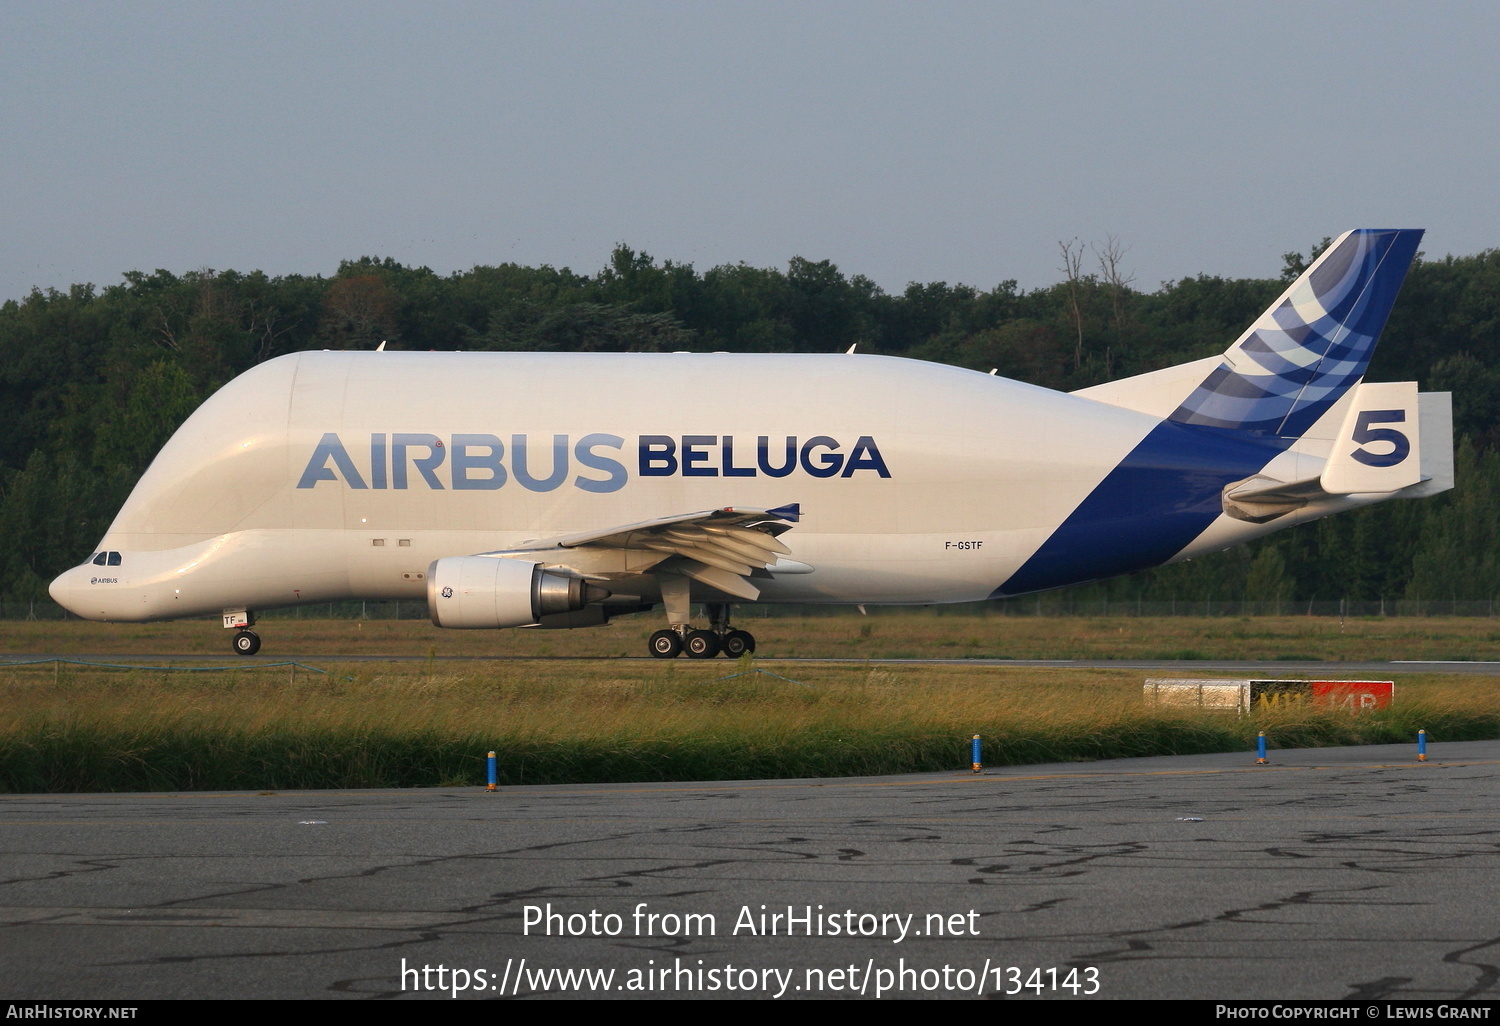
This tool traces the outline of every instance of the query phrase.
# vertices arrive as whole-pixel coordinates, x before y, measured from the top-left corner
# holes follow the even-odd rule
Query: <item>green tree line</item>
[[[1008,280],[988,289],[943,282],[913,283],[897,295],[825,261],[793,258],[784,270],[737,264],[703,270],[619,246],[596,274],[502,263],[447,275],[374,257],[344,262],[332,277],[218,271],[127,273],[119,285],[41,291],[0,306],[0,599],[44,599],[49,579],[88,554],[155,453],[187,415],[219,386],[259,362],[306,348],[423,350],[839,352],[849,349],[949,363],[1066,391],[1219,353],[1317,253],[1286,255],[1280,278],[1230,279],[1202,274],[1141,291],[1121,271],[1124,250],[1113,238],[1101,246],[1063,243],[1063,281],[1028,292]],[[1500,249],[1473,256],[1416,261],[1368,372],[1370,380],[1418,380],[1425,389],[1453,391],[1459,485],[1438,499],[1389,503],[1282,532],[1249,547],[1089,587],[1089,595],[1157,600],[1495,599],[1500,583]]]

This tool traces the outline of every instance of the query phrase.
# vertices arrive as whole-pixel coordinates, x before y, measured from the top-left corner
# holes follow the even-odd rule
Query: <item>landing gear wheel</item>
[[[698,659],[711,659],[718,654],[720,647],[718,636],[711,631],[701,630],[689,631],[683,640],[683,646],[689,658]]]
[[[671,659],[677,657],[683,650],[683,641],[677,632],[672,630],[661,630],[654,633],[650,638],[648,644],[651,656],[662,659]]]
[[[755,649],[755,639],[749,632],[741,630],[733,630],[724,635],[721,641],[721,650],[726,657],[733,659],[747,653],[753,653]]]
[[[248,656],[256,654],[260,650],[261,642],[255,631],[243,630],[235,635],[232,642],[234,651],[239,655]]]

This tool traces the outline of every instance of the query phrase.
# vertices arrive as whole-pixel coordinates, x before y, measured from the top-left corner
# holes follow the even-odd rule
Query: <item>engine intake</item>
[[[609,597],[609,592],[580,578],[542,568],[539,564],[520,560],[481,556],[443,558],[430,564],[428,575],[428,604],[433,625],[453,629],[492,629],[536,624],[543,616],[573,612]]]

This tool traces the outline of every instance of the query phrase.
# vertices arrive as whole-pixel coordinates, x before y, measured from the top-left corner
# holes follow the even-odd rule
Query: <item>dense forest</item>
[[[1222,352],[1320,250],[1286,255],[1280,279],[1187,278],[1141,292],[1123,271],[1123,248],[1111,239],[1103,245],[1062,244],[1059,284],[1026,292],[1010,280],[988,290],[937,281],[892,294],[827,262],[793,258],[784,271],[728,264],[703,271],[619,246],[603,269],[590,276],[552,267],[482,266],[448,276],[375,258],[347,261],[330,277],[204,270],[186,274],[130,272],[119,285],[37,291],[0,309],[0,600],[44,600],[49,579],[88,554],[158,448],[203,399],[239,372],[275,356],[310,348],[447,350],[826,352],[857,351],[947,362],[1066,391]],[[1424,389],[1452,391],[1458,442],[1457,488],[1434,500],[1388,503],[1280,533],[1249,547],[1086,588],[1089,594],[1124,601],[1239,599],[1271,603],[1322,600],[1490,600],[1500,589],[1500,251],[1414,264],[1368,373],[1369,380],[1418,380]]]

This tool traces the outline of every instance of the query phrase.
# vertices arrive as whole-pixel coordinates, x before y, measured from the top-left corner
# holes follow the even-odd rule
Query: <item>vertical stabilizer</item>
[[[1342,234],[1226,352],[1221,362],[1167,419],[1182,424],[1239,430],[1285,438],[1298,438],[1362,377],[1423,234],[1421,230],[1360,229]]]

